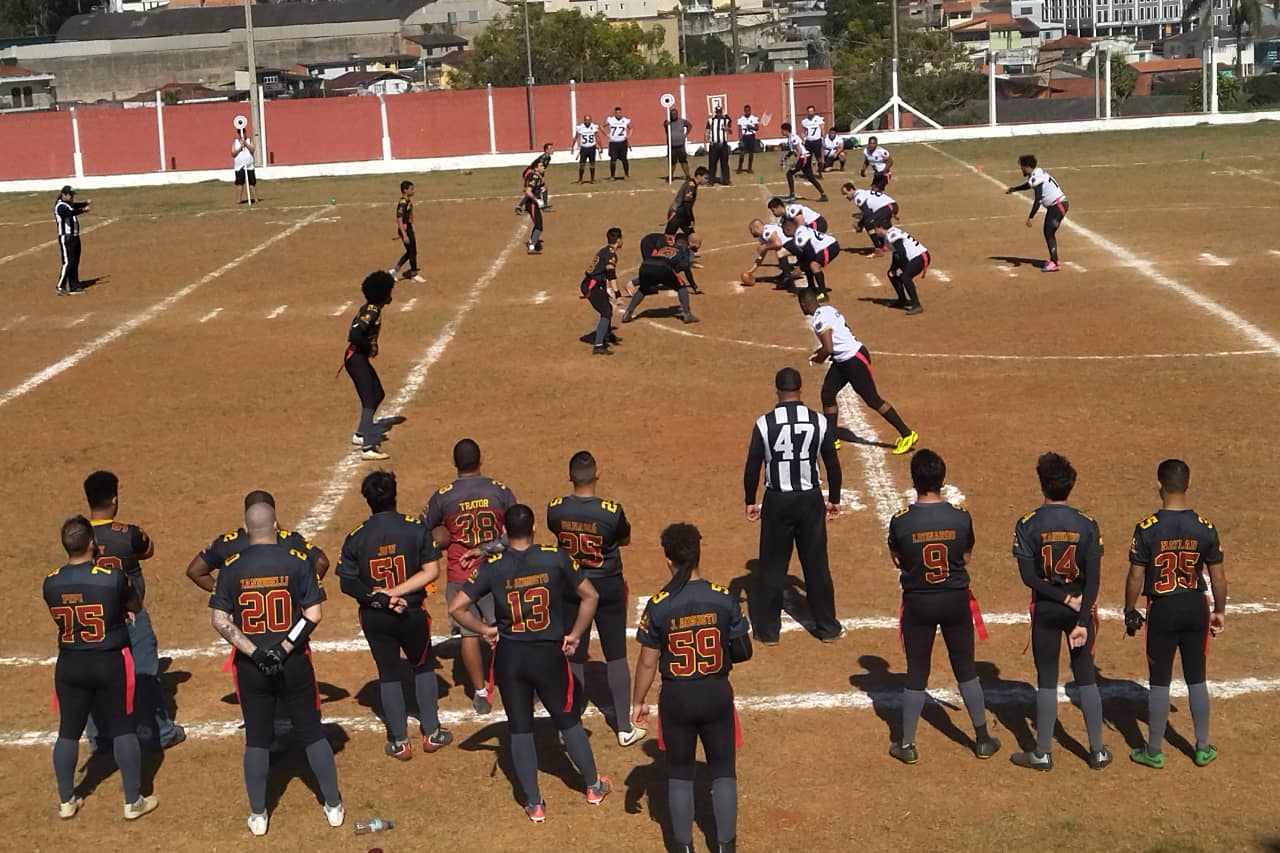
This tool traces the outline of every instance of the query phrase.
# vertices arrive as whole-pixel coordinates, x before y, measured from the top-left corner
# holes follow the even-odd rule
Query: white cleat
[[[632,729],[627,732],[617,732],[617,739],[620,746],[627,747],[634,745],[644,739],[647,733],[647,730],[633,725]]]
[[[59,804],[59,817],[64,820],[70,819],[76,816],[76,815],[85,802],[80,796],[73,796],[70,800]]]
[[[390,459],[389,455],[375,448],[373,449],[366,449],[361,452],[361,459],[367,461],[382,461]]]
[[[126,803],[123,807],[124,820],[131,821],[140,818],[156,809],[158,805],[158,799],[154,795],[149,797],[140,796],[136,802],[132,803]]]
[[[268,833],[269,817],[267,813],[256,814],[251,812],[247,820],[247,825],[249,830],[253,836],[258,837],[264,836]]]
[[[419,275],[414,275],[411,280],[418,283],[426,283],[426,279]]]
[[[351,444],[356,447],[363,447],[364,441],[362,437],[357,434],[353,434],[351,438]]]
[[[330,806],[326,804],[323,807],[324,814],[329,826],[334,828],[342,826],[345,820],[345,810],[343,804],[340,803],[335,806]]]

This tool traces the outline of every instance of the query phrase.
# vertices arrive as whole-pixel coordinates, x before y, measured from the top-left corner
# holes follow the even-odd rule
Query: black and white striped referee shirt
[[[707,124],[708,142],[711,144],[727,144],[733,121],[729,116],[721,114],[709,117]]]
[[[842,474],[834,440],[823,415],[808,408],[800,401],[785,401],[757,419],[752,435],[744,475],[745,498],[748,505],[754,504],[762,466],[765,473],[765,490],[785,493],[814,491],[823,488],[818,465],[819,456],[826,469],[829,502],[838,504],[842,485]]]
[[[60,197],[54,207],[55,221],[57,225],[59,237],[72,236],[79,236],[80,228],[78,216],[84,209],[84,203],[63,201]]]

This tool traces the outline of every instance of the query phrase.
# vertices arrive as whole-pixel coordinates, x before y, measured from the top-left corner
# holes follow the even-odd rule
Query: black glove
[[[371,609],[390,609],[391,605],[391,598],[386,592],[379,591],[371,594],[368,605]]]
[[[1136,609],[1126,610],[1124,617],[1126,631],[1128,636],[1132,637],[1136,636],[1137,632],[1142,628],[1145,623],[1146,619],[1142,612]]]
[[[262,674],[269,677],[277,676],[283,672],[285,660],[287,655],[278,644],[270,647],[257,647],[251,659]]]

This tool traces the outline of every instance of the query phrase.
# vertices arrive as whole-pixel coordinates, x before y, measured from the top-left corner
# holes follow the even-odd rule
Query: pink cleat
[[[1058,264],[1050,260],[1045,262],[1041,269],[1042,272],[1056,272],[1060,270],[1060,268]]]

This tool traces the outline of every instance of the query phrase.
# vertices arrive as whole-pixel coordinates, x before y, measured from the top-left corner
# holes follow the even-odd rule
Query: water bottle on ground
[[[357,821],[354,826],[354,834],[359,835],[375,833],[394,828],[394,822],[390,820],[385,820],[375,817],[365,821]]]

